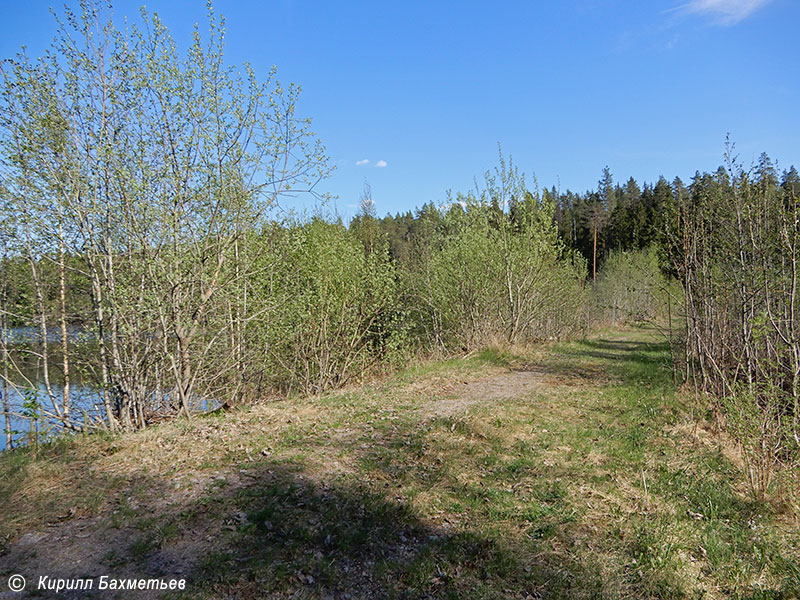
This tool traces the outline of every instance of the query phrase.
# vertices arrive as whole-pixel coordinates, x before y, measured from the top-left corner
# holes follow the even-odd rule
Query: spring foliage
[[[729,143],[725,167],[712,174],[697,175],[688,189],[677,189],[665,215],[665,248],[683,289],[684,345],[681,363],[687,381],[692,382],[697,393],[706,393],[721,399],[716,406],[741,445],[753,490],[761,498],[768,492],[773,475],[781,465],[795,465],[800,457],[800,337],[798,330],[798,262],[800,258],[800,212],[798,208],[798,177],[793,168],[780,182],[772,162],[763,154],[757,165],[748,171],[738,164]]]
[[[1,143],[3,203],[3,331],[15,325],[37,328],[39,341],[33,351],[43,368],[42,418],[69,428],[92,426],[76,409],[68,389],[79,373],[102,397],[101,422],[112,429],[136,429],[162,418],[279,393],[317,393],[394,364],[413,353],[462,351],[498,340],[513,343],[567,335],[580,328],[584,264],[564,248],[553,220],[553,204],[526,190],[523,177],[503,158],[482,187],[441,208],[428,207],[419,215],[420,231],[404,256],[393,253],[366,186],[360,216],[348,228],[336,219],[277,221],[273,209],[287,193],[310,192],[328,172],[327,160],[306,119],[295,116],[298,88],[280,86],[273,70],[263,82],[247,66],[238,70],[224,64],[224,22],[209,8],[207,35],[196,29],[191,46],[182,54],[159,18],[143,11],[139,22],[117,29],[109,10],[87,0],[75,13],[66,8],[52,50],[40,61],[21,54],[3,68]],[[7,335],[3,336],[4,401],[36,388]]]
[[[468,351],[491,344],[517,344],[572,336],[592,323],[664,319],[684,350],[673,355],[678,369],[697,391],[715,395],[751,469],[753,488],[765,495],[776,465],[796,459],[800,442],[800,336],[797,311],[800,240],[797,172],[784,173],[782,182],[766,156],[749,172],[729,157],[727,169],[697,176],[688,188],[678,179],[640,188],[633,179],[616,187],[607,167],[596,191],[581,195],[529,188],[512,160],[503,157],[474,190],[396,217],[378,218],[369,185],[365,185],[360,213],[347,227],[339,219],[281,220],[274,209],[285,195],[311,192],[330,171],[324,150],[305,119],[295,114],[299,88],[278,83],[274,69],[261,81],[249,67],[231,68],[224,62],[224,22],[209,8],[207,35],[195,30],[191,46],[182,54],[162,22],[143,10],[140,21],[119,30],[107,10],[88,0],[75,13],[66,8],[50,53],[36,61],[22,53],[2,66],[0,138],[0,331],[0,373],[7,430],[11,413],[33,409],[37,420],[73,429],[97,426],[130,430],[183,413],[286,393],[317,393],[395,366],[414,355]],[[69,387],[78,377],[96,390],[103,404],[98,421],[76,412]],[[15,349],[10,330],[21,326],[37,333],[35,348]],[[38,364],[35,378],[25,369],[32,356]]]

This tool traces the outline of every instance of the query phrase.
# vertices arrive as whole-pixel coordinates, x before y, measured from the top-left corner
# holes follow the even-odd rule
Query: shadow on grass
[[[579,582],[582,564],[550,564],[522,559],[532,552],[520,546],[521,542],[486,531],[459,529],[424,518],[408,505],[390,480],[380,490],[349,479],[330,481],[307,476],[301,467],[264,463],[248,472],[249,485],[222,488],[190,509],[195,516],[186,526],[200,525],[208,512],[223,515],[222,520],[231,525],[224,542],[196,557],[190,571],[186,574],[192,589],[186,597],[264,598],[269,597],[316,598],[473,598],[536,597],[541,591],[557,589],[562,592]]]
[[[187,590],[184,594],[167,593],[167,598],[464,598],[551,597],[552,592],[566,596],[571,588],[583,589],[595,580],[580,562],[542,557],[540,540],[512,538],[500,525],[482,520],[474,526],[455,527],[433,515],[417,514],[391,476],[392,467],[387,463],[370,472],[370,482],[331,474],[312,474],[300,463],[265,460],[237,465],[238,469],[211,480],[200,495],[183,502],[169,502],[173,482],[163,478],[137,478],[138,493],[120,488],[119,498],[101,518],[71,518],[27,537],[0,556],[0,574],[21,573],[31,582],[44,575],[55,578],[98,578],[103,575],[119,578],[185,578]],[[89,592],[42,592],[14,597],[61,598],[153,598],[157,593],[128,591],[115,594],[96,590]],[[402,438],[386,436],[374,442],[389,453],[404,443]],[[425,466],[418,464],[410,479],[424,485]],[[406,455],[396,452],[401,464]]]
[[[453,475],[438,468],[428,455],[413,456],[416,424],[410,423],[395,431],[378,432],[366,448],[357,448],[350,454],[361,463],[376,450],[385,457],[368,467],[371,482],[325,473],[312,473],[302,464],[263,459],[234,464],[234,470],[209,483],[200,495],[182,500],[172,494],[173,480],[143,476],[136,484],[140,491],[130,496],[129,483],[121,485],[119,501],[111,503],[113,512],[82,526],[80,517],[66,522],[32,542],[26,551],[0,557],[0,571],[57,577],[186,577],[188,589],[181,598],[484,598],[573,596],[576,590],[602,589],[604,585],[594,566],[585,564],[568,552],[554,552],[550,543],[568,547],[573,541],[562,536],[556,541],[549,537],[558,527],[551,518],[561,497],[531,505],[526,516],[508,514],[495,521],[486,515],[504,502],[500,491],[483,487],[483,481],[463,492],[462,501],[474,503],[474,518],[458,525],[447,522],[440,510],[419,514],[408,502],[408,489],[423,493],[433,484],[455,489],[459,485]],[[593,379],[602,374],[565,365],[565,374]],[[496,364],[508,362],[506,355],[496,352],[484,358]],[[633,355],[638,345],[613,350]],[[61,598],[90,596],[59,594]]]
[[[596,546],[628,554],[641,564],[661,564],[669,536],[644,519],[630,542],[622,534],[587,528],[578,522],[567,484],[553,478],[552,467],[543,466],[535,448],[520,447],[514,460],[496,457],[496,464],[488,463],[491,440],[479,443],[466,478],[439,459],[447,452],[466,454],[472,445],[455,441],[481,439],[468,422],[442,418],[423,423],[410,420],[381,429],[369,429],[347,453],[358,467],[356,474],[342,475],[310,468],[301,458],[281,460],[262,457],[244,459],[232,450],[229,470],[199,486],[200,493],[183,497],[174,494],[175,483],[166,477],[143,477],[135,483],[140,492],[120,488],[115,514],[121,523],[77,519],[63,523],[29,545],[29,552],[0,557],[0,574],[23,572],[29,579],[45,573],[53,577],[90,576],[186,578],[187,591],[173,598],[499,598],[617,598],[629,589],[643,592],[635,597],[664,597],[652,590],[670,577],[669,569],[651,568],[660,578],[652,586],[634,579],[614,582],[584,548],[587,540]],[[552,361],[537,368],[547,373],[602,383],[598,378],[670,377],[662,373],[667,345],[613,340],[589,340],[565,346]],[[710,482],[694,490],[692,476],[667,470],[651,484],[671,497],[686,498],[687,508],[710,519],[738,521],[746,508],[733,503]],[[60,594],[57,598],[114,597],[98,593],[94,596]],[[152,593],[125,593],[117,597],[153,597]],[[524,475],[528,491],[513,487]],[[416,504],[408,499],[416,494],[430,497]],[[603,360],[597,365],[586,364],[586,357]],[[313,453],[313,439],[301,446]],[[458,509],[443,502],[459,502]]]
[[[552,356],[548,360],[527,364],[523,370],[540,372],[543,374],[556,376],[567,382],[572,381],[576,384],[605,384],[613,382],[635,381],[648,383],[671,384],[672,380],[668,341],[658,342],[622,340],[589,339],[566,344],[553,350]]]

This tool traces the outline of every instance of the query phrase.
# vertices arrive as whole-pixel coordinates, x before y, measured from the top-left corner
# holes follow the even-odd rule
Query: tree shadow
[[[567,594],[570,589],[600,584],[581,562],[546,552],[547,541],[528,536],[511,536],[503,528],[481,521],[470,526],[457,526],[436,515],[421,515],[412,507],[392,476],[397,461],[388,461],[371,472],[367,483],[351,476],[311,473],[303,463],[266,460],[235,465],[236,469],[210,479],[194,498],[168,503],[174,487],[170,479],[139,477],[136,484],[140,489],[138,510],[128,501],[126,519],[115,524],[121,508],[93,517],[78,517],[58,523],[33,536],[0,557],[0,573],[22,573],[29,580],[29,593],[14,597],[59,598],[326,598],[337,599],[398,598],[536,598]],[[187,591],[160,594],[150,591],[109,592],[96,589],[101,575],[117,578],[185,578]],[[95,578],[94,591],[32,591],[30,584],[43,574],[51,578]],[[392,453],[413,432],[405,431],[399,436],[379,436],[374,444]],[[411,480],[422,489],[432,481],[427,467],[415,465]],[[406,457],[398,452],[397,459],[402,463]],[[125,488],[120,498],[132,492]]]
[[[494,502],[503,503],[503,483],[486,480],[477,468],[474,481],[457,496],[466,504],[465,518],[454,523],[447,507],[420,513],[408,497],[428,493],[434,486],[457,491],[464,483],[426,451],[425,424],[413,420],[388,430],[373,431],[363,445],[346,450],[357,469],[345,475],[310,467],[300,454],[294,460],[232,454],[229,468],[199,485],[196,494],[175,495],[175,482],[168,478],[142,475],[135,484],[141,491],[137,507],[123,500],[113,515],[103,514],[90,520],[78,518],[59,524],[48,537],[33,541],[28,553],[14,552],[2,559],[2,572],[35,571],[55,577],[92,576],[186,578],[186,592],[166,596],[176,598],[491,598],[604,597],[607,583],[597,567],[580,552],[570,550],[575,529],[559,520],[574,518],[554,483],[543,480],[538,501],[515,500],[507,505],[513,513],[487,519]],[[561,357],[540,365],[527,365],[526,370],[595,383],[650,370],[663,359],[666,345],[622,340],[587,340],[571,345],[572,362]],[[432,425],[456,435],[467,424],[456,421]],[[36,597],[115,597],[107,594],[71,593],[48,596],[46,591]],[[126,592],[116,597],[153,598],[153,592]],[[131,514],[121,524],[109,525],[110,518],[127,511]],[[586,365],[585,357],[604,359],[600,365]]]
[[[388,479],[381,490],[348,478],[321,479],[307,475],[299,465],[264,463],[248,470],[247,484],[219,487],[216,493],[197,501],[188,511],[187,528],[202,530],[210,512],[221,516],[215,520],[226,524],[227,531],[220,532],[217,544],[203,550],[202,556],[191,556],[191,567],[182,571],[191,589],[185,597],[268,598],[433,598],[538,597],[547,590],[565,590],[579,583],[582,564],[555,564],[545,560],[526,562],[523,557],[532,555],[531,548],[523,548],[524,542],[484,531],[456,527],[418,514]],[[169,571],[171,562],[160,560],[155,551],[148,564],[160,564],[163,571]],[[385,447],[391,440],[382,439],[375,442]]]
[[[546,361],[527,363],[521,370],[540,373],[558,377],[560,382],[577,385],[592,384],[604,384],[629,380],[665,383],[670,380],[669,372],[670,362],[668,341],[658,342],[622,340],[588,339],[575,342],[565,348],[553,350],[553,357]]]

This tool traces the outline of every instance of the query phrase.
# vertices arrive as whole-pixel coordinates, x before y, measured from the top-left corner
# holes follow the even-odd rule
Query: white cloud
[[[379,160],[375,165],[377,167],[387,167],[387,162],[383,160]]]
[[[743,20],[773,0],[689,0],[691,1],[676,8],[678,10],[687,13],[706,15],[713,17],[720,25],[733,25]]]
[[[363,160],[359,160],[354,163],[358,166],[362,166],[366,165],[370,162],[369,159],[361,159]]]

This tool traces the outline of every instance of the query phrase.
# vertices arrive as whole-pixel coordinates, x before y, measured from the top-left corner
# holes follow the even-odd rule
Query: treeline
[[[23,54],[3,64],[0,129],[0,374],[7,431],[12,415],[72,428],[139,429],[161,419],[280,394],[320,392],[419,356],[467,351],[494,343],[512,344],[571,337],[599,321],[660,320],[671,337],[677,374],[713,403],[743,445],[756,488],[766,491],[775,467],[799,456],[800,336],[797,327],[800,178],[794,168],[779,174],[766,156],[751,171],[740,168],[732,157],[716,173],[699,173],[690,181],[616,184],[606,167],[596,189],[582,194],[529,188],[515,165],[502,157],[476,189],[406,213],[379,219],[367,185],[359,214],[348,225],[335,218],[279,221],[273,209],[286,194],[311,193],[330,168],[308,121],[295,115],[298,89],[226,67],[223,58],[224,22],[210,13],[208,40],[196,35],[189,51],[181,55],[163,24],[153,15],[121,32],[99,6],[85,2],[79,14],[66,13],[53,48],[45,58],[33,61]],[[87,382],[100,398],[101,413],[87,418],[69,392],[76,381]]]
[[[788,465],[790,477],[800,462],[800,334],[798,318],[800,262],[800,178],[794,167],[780,175],[765,154],[753,168],[745,169],[738,163],[729,144],[726,154],[726,165],[713,174],[699,174],[688,188],[678,187],[664,214],[664,250],[674,274],[681,281],[684,322],[681,332],[684,352],[676,356],[676,366],[682,370],[683,380],[692,383],[696,394],[712,396],[717,413],[741,446],[752,488],[761,499],[768,493],[775,472]]]
[[[3,65],[0,196],[2,200],[0,298],[4,413],[76,429],[93,426],[132,430],[164,418],[277,393],[316,393],[418,353],[462,351],[498,340],[512,343],[567,335],[581,328],[585,265],[559,238],[552,203],[527,189],[515,166],[502,160],[480,189],[439,208],[425,207],[401,247],[386,237],[367,197],[361,217],[348,228],[338,220],[276,221],[273,208],[282,196],[312,189],[328,170],[325,154],[305,120],[295,116],[297,89],[226,67],[223,61],[224,22],[210,13],[208,40],[197,35],[187,53],[181,55],[159,18],[142,13],[142,22],[117,30],[105,8],[86,2],[78,15],[67,11],[50,54],[36,61],[21,54]],[[95,389],[102,411],[88,420],[69,391],[79,380]],[[22,326],[27,337],[21,343],[14,329]]]
[[[614,183],[610,170],[606,167],[597,189],[581,193],[559,191],[554,187],[537,192],[544,204],[552,206],[554,222],[560,238],[565,246],[580,253],[586,260],[589,277],[593,279],[607,257],[614,251],[632,251],[660,245],[664,226],[664,210],[672,201],[676,189],[685,187],[678,177],[671,185],[662,176],[655,185],[644,183],[641,188],[632,177],[622,186]],[[417,210],[385,216],[380,223],[382,234],[389,243],[392,257],[403,263],[413,250],[411,240],[427,227],[427,223],[438,210],[432,202]],[[517,199],[512,199],[508,207],[509,216],[514,219],[517,209]],[[491,207],[496,212],[500,210],[498,203],[490,200]],[[352,223],[358,228],[361,217],[357,216]]]
[[[645,183],[641,186],[631,177],[622,185],[615,183],[609,168],[604,167],[597,189],[579,193],[569,191],[563,192],[554,187],[536,193],[544,204],[552,207],[552,215],[559,237],[568,249],[579,252],[585,259],[589,278],[594,279],[603,263],[613,252],[641,250],[662,245],[665,220],[665,209],[670,206],[678,190],[686,190],[685,184],[678,177],[670,184],[663,176],[654,184]],[[432,202],[417,210],[385,216],[380,222],[381,234],[389,243],[392,257],[399,262],[405,262],[413,250],[412,240],[428,227],[438,210]],[[507,208],[510,217],[514,220],[517,209],[517,199],[512,198]],[[495,212],[501,211],[497,201],[489,199],[489,203]],[[352,223],[358,228],[361,217],[357,216]]]

